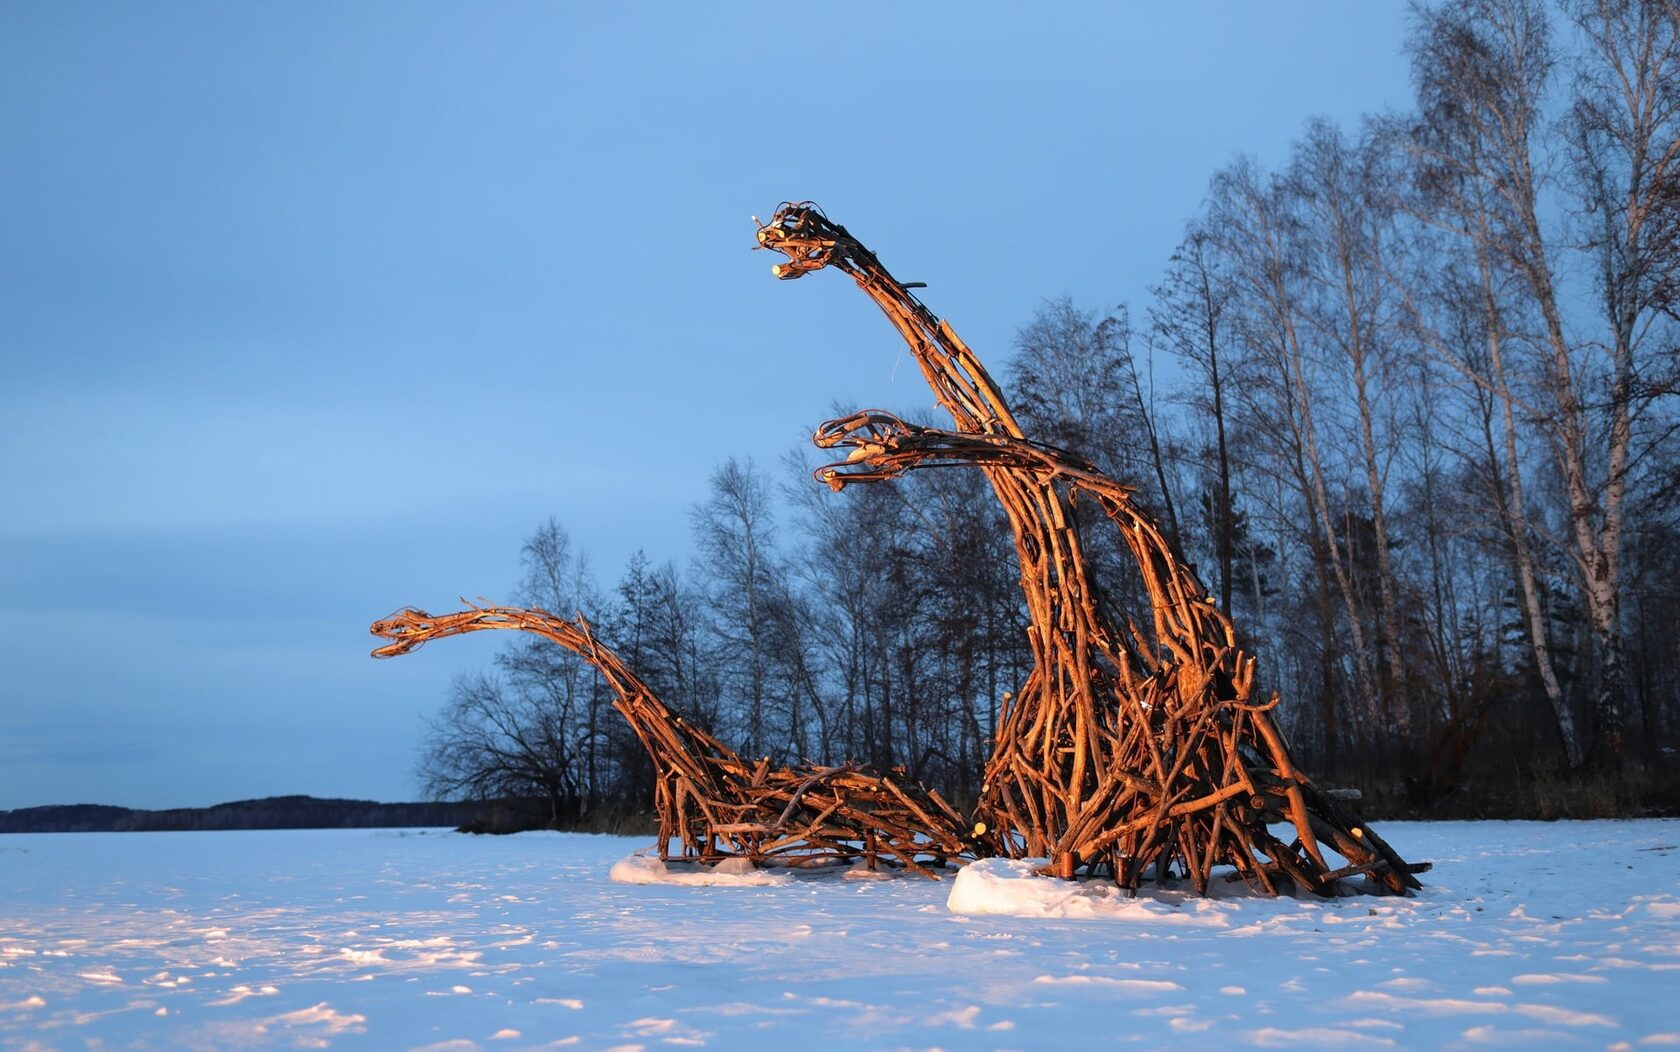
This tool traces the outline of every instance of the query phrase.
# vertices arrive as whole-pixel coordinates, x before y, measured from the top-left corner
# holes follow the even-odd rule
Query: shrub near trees
[[[1585,814],[1674,805],[1680,698],[1680,450],[1676,450],[1676,305],[1680,300],[1680,11],[1663,0],[1580,0],[1555,8],[1524,0],[1466,0],[1417,9],[1409,40],[1416,109],[1343,128],[1315,119],[1277,171],[1242,157],[1221,169],[1137,317],[1052,299],[1022,325],[1008,370],[1012,401],[1029,433],[1080,453],[1131,484],[1236,622],[1270,686],[1281,689],[1298,759],[1323,778],[1364,788],[1376,808],[1448,814]],[[693,515],[696,559],[685,571],[638,556],[604,594],[558,523],[544,524],[527,545],[521,602],[598,617],[600,634],[676,709],[753,755],[903,768],[956,801],[971,800],[1001,700],[1028,668],[1012,545],[993,496],[978,472],[927,472],[834,495],[810,483],[802,450],[772,473],[745,459],[725,462]],[[589,670],[539,641],[512,642],[490,673],[457,683],[421,765],[432,794],[538,797],[553,822],[646,802],[652,773]],[[1136,573],[1092,531],[1108,604],[1141,614]]]

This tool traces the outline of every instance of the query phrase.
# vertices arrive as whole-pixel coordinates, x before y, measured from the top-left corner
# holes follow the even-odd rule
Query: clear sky
[[[1089,308],[1142,299],[1199,203],[1210,173],[1240,150],[1277,163],[1311,114],[1342,120],[1407,103],[1404,3],[850,4],[37,3],[0,0],[0,741],[0,808],[87,801],[165,808],[287,792],[410,800],[424,716],[439,709],[452,674],[487,664],[499,639],[466,637],[390,663],[369,660],[368,621],[403,605],[453,609],[458,596],[504,598],[517,577],[520,540],[551,513],[586,547],[607,585],[633,551],[687,561],[687,511],[727,455],[770,462],[806,438],[834,400],[904,408],[929,400],[887,324],[851,283],[831,273],[780,284],[752,245],[751,214],[810,197],[853,231],[993,364],[1042,299],[1067,294]]]

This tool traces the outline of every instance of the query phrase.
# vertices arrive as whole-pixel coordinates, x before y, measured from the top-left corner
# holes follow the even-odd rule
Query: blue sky
[[[519,542],[544,517],[558,516],[610,583],[631,552],[687,560],[687,511],[727,455],[773,461],[804,439],[834,401],[909,408],[929,400],[885,323],[855,288],[834,274],[779,284],[752,245],[751,214],[810,197],[863,239],[988,361],[1002,364],[1015,331],[1045,297],[1070,295],[1089,308],[1143,300],[1217,167],[1241,150],[1276,163],[1312,114],[1344,121],[1407,102],[1403,3],[987,5],[645,5],[373,3],[0,3],[0,613],[0,808],[83,801],[163,808],[282,793],[413,799],[416,747],[453,674],[486,664],[497,640],[465,638],[392,663],[368,660],[367,622],[403,604],[452,609],[459,595],[503,598],[516,578]]]

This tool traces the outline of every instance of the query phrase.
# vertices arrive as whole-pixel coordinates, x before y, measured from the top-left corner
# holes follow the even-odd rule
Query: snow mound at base
[[[620,860],[611,867],[608,877],[614,882],[630,884],[761,886],[785,884],[791,879],[786,875],[759,870],[746,858],[728,858],[712,866],[697,864],[672,867],[656,857],[637,854]]]
[[[1215,902],[1203,900],[1177,905],[1144,897],[1128,898],[1115,884],[1071,881],[1037,875],[1034,871],[1046,863],[1043,859],[1014,860],[993,858],[973,862],[959,871],[946,903],[952,913],[1064,919],[1112,919],[1143,923],[1222,928],[1229,924],[1224,910]]]

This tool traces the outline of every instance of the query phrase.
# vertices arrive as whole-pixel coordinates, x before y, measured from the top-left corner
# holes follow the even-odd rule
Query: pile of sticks
[[[671,712],[621,659],[599,641],[582,615],[572,622],[541,610],[471,605],[468,609],[438,617],[410,607],[373,623],[371,633],[390,642],[372,652],[382,658],[409,653],[430,640],[484,630],[513,630],[536,634],[582,657],[598,672],[614,696],[613,707],[627,721],[653,762],[660,859],[714,863],[728,857],[744,857],[756,864],[814,865],[862,860],[872,871],[881,860],[928,877],[953,858],[973,855],[971,836],[960,814],[933,790],[868,773],[856,765],[772,767],[767,757],[751,763],[696,725]]]
[[[758,244],[788,256],[772,273],[787,280],[830,266],[848,274],[876,302],[908,344],[936,398],[956,421],[954,432],[916,428],[887,413],[871,410],[823,425],[813,439],[820,448],[849,448],[847,460],[818,470],[818,477],[837,490],[849,483],[881,481],[918,467],[968,465],[985,472],[1012,526],[1035,666],[1004,712],[985,775],[975,829],[986,829],[989,849],[1012,857],[1047,857],[1049,873],[1106,875],[1135,891],[1142,878],[1186,877],[1204,894],[1214,868],[1225,864],[1266,894],[1294,888],[1327,896],[1357,889],[1346,878],[1364,875],[1369,889],[1399,894],[1420,886],[1413,874],[1428,868],[1406,862],[1295,767],[1271,714],[1279,699],[1254,699],[1255,661],[1237,647],[1231,624],[1150,519],[1133,506],[1128,489],[1067,452],[1027,441],[996,384],[970,349],[851,235],[809,203],[785,204],[758,231]],[[1097,502],[1136,560],[1153,607],[1149,626],[1115,624],[1100,610],[1072,504],[1081,495]],[[1273,837],[1268,824],[1283,820],[1295,830],[1290,844]]]

